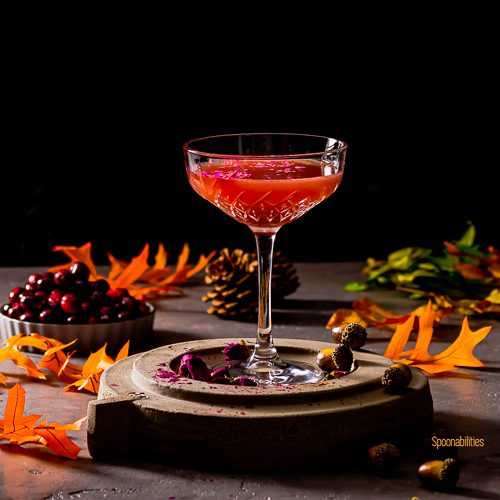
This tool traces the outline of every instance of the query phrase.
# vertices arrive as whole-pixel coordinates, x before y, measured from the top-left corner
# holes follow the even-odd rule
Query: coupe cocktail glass
[[[271,316],[271,284],[273,247],[276,234],[280,228],[298,218],[331,195],[338,187],[342,179],[347,145],[342,141],[328,137],[298,134],[254,133],[213,136],[192,140],[184,145],[186,167],[190,184],[197,193],[236,220],[249,226],[256,238],[259,272],[259,297],[257,337],[252,355],[246,362],[232,368],[232,374],[249,376],[260,385],[279,384],[313,383],[323,378],[323,372],[315,366],[287,362],[280,357],[273,343]]]

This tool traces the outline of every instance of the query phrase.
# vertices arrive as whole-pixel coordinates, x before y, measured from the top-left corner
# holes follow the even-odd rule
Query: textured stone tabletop
[[[173,499],[213,498],[220,499],[356,499],[369,498],[410,499],[415,496],[422,500],[430,498],[500,498],[500,323],[495,323],[492,333],[474,351],[488,366],[484,369],[457,370],[452,376],[431,379],[436,421],[449,427],[454,436],[474,436],[485,440],[484,448],[462,448],[458,454],[463,461],[462,474],[457,491],[452,494],[437,493],[423,489],[415,477],[417,462],[413,457],[404,458],[400,475],[393,479],[380,478],[366,471],[347,468],[313,473],[273,474],[273,470],[258,474],[239,474],[216,471],[204,472],[136,459],[129,459],[114,463],[94,462],[86,449],[85,432],[70,433],[82,450],[76,462],[59,458],[38,449],[27,450],[0,444],[0,499],[146,498]],[[342,284],[357,277],[361,264],[326,263],[297,265],[302,286],[287,302],[286,309],[274,310],[274,336],[327,341],[329,337],[324,327],[334,308],[348,305],[357,296],[343,291]],[[204,313],[205,305],[199,301],[205,287],[185,288],[186,297],[157,302],[154,341],[149,347],[190,340],[224,337],[252,337],[256,328],[253,324],[219,320]],[[44,414],[51,420],[67,423],[84,415],[92,395],[62,392],[63,384],[51,378],[48,383],[30,380],[10,362],[0,364],[0,371],[8,376],[10,384],[16,378],[27,391],[26,412]],[[9,290],[25,280],[34,269],[0,269],[0,297],[6,297]],[[415,305],[393,293],[376,293],[368,294],[382,305],[397,311],[406,312]],[[384,352],[390,334],[371,331],[366,348],[379,353]],[[440,337],[438,345],[439,350],[454,339],[460,322],[455,320],[456,328]],[[7,392],[6,388],[0,387],[0,407],[3,413]],[[490,323],[483,319],[470,322],[473,329]],[[332,448],[332,453],[343,452]]]

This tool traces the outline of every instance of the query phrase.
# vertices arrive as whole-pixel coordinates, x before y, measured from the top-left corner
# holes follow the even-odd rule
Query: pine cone
[[[212,302],[207,312],[210,314],[214,314],[222,318],[250,320],[256,316],[258,301],[258,263],[255,253],[247,253],[240,249],[229,250],[228,248],[224,248],[216,259],[212,260],[205,269],[205,282],[210,285],[215,285],[213,289],[202,297],[203,302]],[[299,283],[295,268],[279,251],[275,253],[273,265],[272,288],[273,299],[279,300],[292,293],[298,288]]]
[[[212,260],[205,269],[205,282],[216,286],[202,297],[202,301],[206,302],[211,301],[211,306],[206,311],[210,314],[214,314],[222,318],[235,319],[252,319],[255,315],[258,300],[257,279],[257,262],[254,254],[247,253],[240,249],[230,251],[225,247],[216,259]]]
[[[292,263],[278,250],[273,257],[272,286],[272,296],[274,300],[280,300],[296,291],[300,284],[296,270]]]

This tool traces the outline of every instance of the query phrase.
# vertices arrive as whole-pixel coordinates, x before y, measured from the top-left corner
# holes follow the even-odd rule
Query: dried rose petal
[[[185,377],[195,380],[206,381],[210,380],[210,371],[204,361],[199,357],[195,355],[190,354],[186,354],[182,357],[179,369],[179,374]]]
[[[156,378],[163,379],[165,379],[170,382],[175,382],[179,380],[180,376],[174,372],[161,369],[158,369],[157,373],[153,376]]]
[[[229,384],[230,382],[229,375],[229,371],[228,367],[222,367],[212,371],[211,376],[210,382],[221,384]]]
[[[241,376],[236,378],[233,381],[233,385],[244,386],[257,386],[257,383],[249,377]]]
[[[211,378],[224,377],[229,377],[229,368],[227,367],[223,367],[216,369],[211,372]]]
[[[223,350],[225,357],[226,361],[244,361],[250,356],[250,352],[246,344],[243,340],[238,343],[229,343]]]
[[[211,378],[210,382],[216,384],[222,384],[226,385],[230,384],[230,379],[226,377],[217,377],[212,379]]]

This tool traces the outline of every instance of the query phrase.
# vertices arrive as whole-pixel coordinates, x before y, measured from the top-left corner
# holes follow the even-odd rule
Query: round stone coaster
[[[173,377],[164,379],[154,376],[161,370],[177,372],[182,354],[198,354],[211,366],[224,363],[222,349],[228,343],[240,339],[216,339],[173,344],[124,359],[108,369],[102,376],[98,400],[89,403],[88,442],[90,454],[96,458],[122,455],[126,453],[149,452],[163,459],[179,462],[251,470],[269,467],[286,469],[318,464],[338,463],[367,446],[388,440],[399,442],[417,439],[432,425],[432,400],[426,376],[414,369],[412,382],[403,395],[391,395],[384,391],[380,383],[380,377],[391,361],[384,357],[367,351],[355,351],[356,369],[344,377],[312,384],[256,387],[222,385]],[[314,364],[318,351],[333,345],[325,342],[279,339],[276,343],[282,358],[292,362]]]

